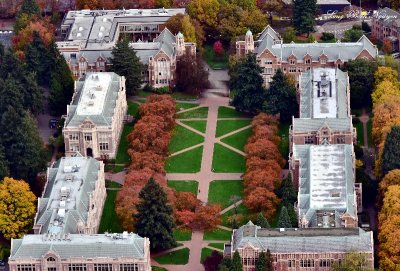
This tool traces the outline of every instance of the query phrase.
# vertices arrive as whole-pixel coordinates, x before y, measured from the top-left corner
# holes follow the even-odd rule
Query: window
[[[87,264],[69,264],[68,267],[68,271],[85,271],[87,270],[86,265]]]
[[[92,134],[90,133],[85,133],[84,136],[85,141],[92,141]]]
[[[305,136],[305,141],[304,139],[305,143],[306,144],[314,144],[314,137],[312,136]]]
[[[311,64],[311,59],[309,58],[308,57],[305,61],[306,64]]]
[[[112,264],[94,264],[94,271],[112,271]]]
[[[300,260],[300,267],[314,267],[314,261],[310,259],[306,260]]]
[[[295,260],[288,260],[288,267],[291,268],[295,268]]]
[[[57,271],[57,268],[55,267],[49,267],[48,266],[47,271]]]
[[[322,267],[330,267],[333,261],[334,260],[328,259],[320,259],[319,266]]]
[[[17,271],[35,271],[35,265],[31,264],[21,264],[17,265]]]
[[[108,150],[109,148],[109,144],[107,143],[99,143],[99,149],[105,151],[103,150]]]
[[[290,58],[289,63],[292,65],[296,64],[296,60],[295,59],[291,59]]]
[[[326,58],[321,58],[320,60],[321,64],[326,64]]]
[[[120,264],[120,271],[139,271],[139,269],[137,265],[138,264]]]
[[[289,67],[289,73],[296,73],[297,70],[296,67]]]
[[[76,59],[76,53],[71,53],[70,57],[73,59]]]
[[[266,59],[265,62],[265,64],[271,65],[272,63],[272,59]]]
[[[75,144],[71,144],[70,147],[70,151],[77,152],[75,151],[79,151],[79,145]]]
[[[265,68],[264,70],[266,74],[273,74],[273,68]]]
[[[51,257],[49,257],[48,259],[47,257],[47,262],[55,262],[56,261],[55,258]]]
[[[336,138],[337,144],[344,144],[345,142],[345,137],[344,136],[340,136]]]
[[[77,133],[73,133],[69,134],[69,139],[72,140],[78,140],[79,138],[79,134]]]

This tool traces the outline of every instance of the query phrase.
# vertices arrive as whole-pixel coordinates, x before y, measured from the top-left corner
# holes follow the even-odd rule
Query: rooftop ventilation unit
[[[77,36],[78,38],[82,36],[82,34],[81,33],[77,33]]]
[[[94,106],[94,101],[88,101],[87,105],[90,106]]]
[[[104,31],[105,29],[105,27],[104,26],[100,26],[100,31]]]
[[[64,173],[72,173],[73,171],[73,167],[68,165],[65,165],[64,168]]]
[[[66,205],[66,201],[62,200],[62,202],[61,200],[59,206],[61,207],[65,207]]]
[[[65,209],[61,208],[63,209],[60,208],[58,211],[57,215],[59,216],[57,217],[64,218],[65,216]]]

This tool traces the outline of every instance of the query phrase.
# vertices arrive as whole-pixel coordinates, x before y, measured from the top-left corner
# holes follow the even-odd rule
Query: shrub
[[[153,91],[154,93],[159,94],[167,94],[171,93],[170,88],[167,86],[163,86],[165,87],[154,88]]]
[[[334,39],[334,34],[325,32],[323,32],[321,37],[320,39],[324,41],[328,41]]]

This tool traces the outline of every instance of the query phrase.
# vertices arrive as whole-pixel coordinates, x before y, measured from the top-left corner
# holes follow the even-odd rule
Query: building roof
[[[53,252],[61,258],[81,257],[90,258],[104,257],[111,258],[127,257],[142,258],[146,258],[145,243],[146,239],[132,233],[126,233],[122,234],[96,234],[86,235],[80,234],[54,235],[41,234],[39,235],[26,235],[21,239],[12,239],[10,261],[16,260],[22,258],[29,258],[40,259],[49,252]]]
[[[395,26],[400,27],[400,13],[399,13],[396,11],[387,7],[384,8],[382,8],[378,9],[377,13],[373,15],[374,19],[379,21],[383,23],[383,25],[388,26],[392,25],[392,22]]]
[[[65,121],[64,128],[77,127],[82,124],[82,121],[89,120],[98,126],[102,126],[111,127],[112,123],[112,119],[122,83],[122,77],[112,72],[104,72],[100,73],[87,73],[85,78],[82,80],[76,81],[75,90],[72,101],[68,107],[67,113],[67,117]]]
[[[343,61],[354,60],[364,49],[368,51],[371,56],[375,58],[378,54],[378,50],[376,46],[372,44],[366,36],[362,36],[357,42],[352,42],[320,43],[316,42],[312,43],[301,43],[297,44],[293,42],[292,43],[282,44],[279,35],[269,26],[263,30],[255,44],[255,48],[254,52],[258,55],[260,55],[267,49],[273,54],[278,57],[284,62],[288,59],[289,56],[293,56],[302,61],[307,54],[313,60],[318,61],[321,55],[325,55],[328,59],[328,61],[335,61],[339,59]]]
[[[328,118],[350,118],[348,95],[348,77],[346,72],[342,72],[340,69],[328,68],[316,68],[302,73],[300,79],[300,118],[311,118],[315,119]]]
[[[353,167],[354,157],[353,146],[349,144],[323,145],[299,145],[293,144],[293,159],[299,161],[299,187],[298,198],[299,218],[304,219],[309,223],[311,227],[341,227],[340,216],[346,213],[353,217],[357,217],[357,211],[355,197]],[[319,212],[328,212],[333,218],[325,221],[319,216]]]
[[[48,180],[44,189],[42,197],[38,199],[38,208],[35,220],[35,224],[42,225],[41,233],[77,233],[77,225],[79,222],[86,223],[88,216],[90,198],[95,188],[102,162],[89,157],[75,156],[77,157],[64,157],[59,160],[48,169]]]
[[[234,231],[232,241],[232,248],[234,252],[239,248],[243,248],[249,245],[264,251],[268,249],[273,253],[311,253],[316,252],[320,253],[327,252],[348,252],[354,250],[361,252],[373,252],[373,243],[372,232],[366,232],[360,228],[351,228],[329,229],[318,228],[280,229],[263,229],[250,222]]]

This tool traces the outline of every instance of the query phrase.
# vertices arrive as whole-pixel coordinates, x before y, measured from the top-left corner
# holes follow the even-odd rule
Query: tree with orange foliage
[[[166,125],[166,129],[171,129],[174,127],[175,123],[176,104],[174,100],[168,95],[154,95],[155,97],[152,95],[145,104],[142,104],[139,111],[141,116],[159,116],[163,118]]]
[[[270,172],[271,175],[275,176],[279,176],[281,172],[281,167],[277,161],[273,160],[266,160],[256,156],[251,157],[247,158],[246,163],[246,168],[248,172],[251,171],[262,169],[266,170],[266,171]]]
[[[252,143],[247,144],[245,147],[245,151],[248,157],[256,156],[262,159],[269,160],[274,160],[278,162],[282,167],[285,162],[281,156],[281,155],[278,148],[274,143],[267,139],[258,139],[258,140]]]
[[[400,185],[400,169],[395,169],[390,171],[389,171],[380,182],[379,185],[380,190],[382,195],[385,194],[389,186],[394,185]]]
[[[274,192],[262,187],[258,187],[245,194],[244,203],[247,208],[254,212],[263,212],[267,218],[271,218],[276,212],[276,208],[280,201]]]
[[[252,190],[258,187],[262,187],[267,189],[270,191],[274,191],[276,186],[279,186],[276,184],[280,183],[280,172],[271,172],[267,170],[263,169],[258,169],[256,170],[248,171],[244,174],[243,178],[245,185],[246,189],[248,189]]]
[[[186,210],[194,212],[201,204],[201,201],[197,199],[197,198],[193,193],[189,192],[179,192],[177,193],[176,194],[176,199],[175,208],[180,211]]]
[[[158,154],[151,150],[142,152],[137,152],[133,150],[129,149],[131,150],[128,150],[128,154],[130,155],[132,162],[130,166],[130,169],[134,170],[149,169],[162,174],[165,174],[164,165],[165,161],[165,157],[162,155]]]
[[[183,225],[186,227],[191,227],[192,224],[196,217],[196,216],[195,212],[188,210],[183,210],[179,211],[175,211],[175,218],[178,224]]]
[[[205,205],[207,206],[202,206],[198,207],[195,213],[195,218],[191,226],[193,229],[197,229],[206,230],[215,228],[221,223],[221,219],[219,214],[221,211],[221,206],[219,205]]]
[[[78,9],[98,9],[99,5],[99,1],[97,0],[76,0],[76,5]]]
[[[400,125],[400,97],[398,96],[391,95],[389,96],[379,98],[382,102],[374,105],[373,110],[373,114],[374,116],[373,121],[372,136],[373,134],[374,144],[378,145],[385,141],[386,136],[391,129],[392,125]]]
[[[138,196],[142,187],[138,185],[128,185],[124,184],[120,191],[118,191],[117,196],[115,202],[115,210],[120,222],[123,229],[129,231],[134,231],[133,225],[135,224],[135,219],[134,221],[133,215],[137,213],[136,206],[139,202]]]
[[[382,49],[385,54],[389,54],[392,53],[393,50],[392,43],[389,39],[385,38],[387,39],[384,39],[382,47]]]

